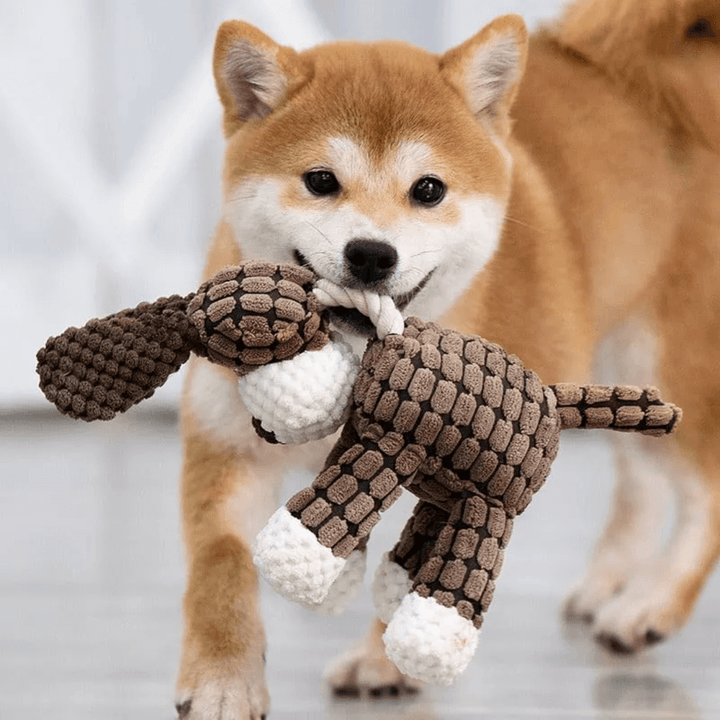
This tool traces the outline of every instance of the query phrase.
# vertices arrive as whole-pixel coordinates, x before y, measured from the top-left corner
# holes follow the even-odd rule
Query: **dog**
[[[590,622],[597,640],[614,650],[634,652],[671,635],[683,626],[720,552],[720,237],[720,8],[716,0],[580,0],[556,23],[529,37],[519,16],[501,16],[464,43],[438,56],[399,42],[336,42],[298,53],[242,22],[224,22],[216,37],[214,70],[227,142],[222,217],[208,254],[204,277],[245,258],[298,263],[345,287],[369,288],[392,297],[402,311],[496,341],[518,355],[547,382],[589,380],[599,343],[615,358],[610,381],[659,384],[664,396],[685,408],[685,421],[662,455],[636,438],[623,437],[617,444],[618,487],[611,514],[585,576],[567,597],[565,615]],[[182,407],[184,446],[182,513],[189,566],[183,647],[176,705],[180,718],[264,718],[270,703],[264,677],[265,640],[249,544],[275,505],[284,470],[302,463],[316,472],[329,446],[316,442],[297,448],[269,446],[256,437],[231,373],[198,359],[187,374]],[[414,686],[384,657],[378,620],[357,652],[346,657],[329,680],[335,689],[372,690],[373,683],[402,692]],[[658,547],[666,509],[657,499],[666,481],[677,491],[677,522],[668,546]],[[361,347],[369,329],[356,311],[336,311],[332,321]]]

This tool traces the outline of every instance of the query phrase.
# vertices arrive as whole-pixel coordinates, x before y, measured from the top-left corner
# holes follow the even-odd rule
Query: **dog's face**
[[[433,320],[446,311],[488,261],[498,245],[510,188],[511,160],[505,144],[509,130],[508,112],[521,76],[526,50],[525,25],[514,15],[497,20],[466,43],[439,57],[400,43],[334,43],[299,54],[278,45],[245,23],[224,23],[218,34],[215,57],[216,81],[225,107],[226,153],[224,219],[231,227],[244,257],[302,263],[337,284],[391,295],[402,310]],[[353,310],[337,318],[340,323],[361,334],[371,329],[364,316]]]

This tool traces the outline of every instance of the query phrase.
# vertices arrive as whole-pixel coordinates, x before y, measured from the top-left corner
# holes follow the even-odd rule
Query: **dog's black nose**
[[[362,239],[351,240],[346,246],[344,253],[350,273],[359,280],[368,285],[385,279],[391,274],[397,264],[398,254],[394,247],[385,242]]]

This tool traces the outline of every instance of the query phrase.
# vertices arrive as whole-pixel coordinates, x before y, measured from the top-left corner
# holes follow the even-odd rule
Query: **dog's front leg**
[[[260,612],[258,579],[252,560],[251,545],[254,535],[277,504],[277,496],[286,462],[295,456],[291,448],[271,447],[255,436],[248,414],[240,401],[232,374],[211,366],[206,361],[195,361],[188,377],[183,407],[184,463],[182,485],[182,514],[188,566],[188,582],[184,605],[185,628],[176,700],[179,716],[188,720],[261,720],[269,710],[269,697],[265,680],[265,636]]]

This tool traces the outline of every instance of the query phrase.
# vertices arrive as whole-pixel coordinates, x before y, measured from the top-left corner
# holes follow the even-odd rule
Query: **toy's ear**
[[[279,45],[252,25],[239,21],[226,21],[220,26],[216,38],[213,63],[216,85],[225,110],[224,125],[226,135],[230,135],[244,122],[265,117],[281,102],[289,87],[303,76],[302,65],[296,52],[290,48]]]
[[[93,319],[81,328],[69,327],[62,335],[50,338],[37,355],[37,368],[42,392],[62,413],[74,418],[89,421],[97,419],[108,420],[150,396],[188,359],[191,350],[200,351],[198,332],[188,320],[186,310],[190,296],[184,298],[176,295],[119,312],[102,319]]]
[[[440,60],[440,67],[450,84],[460,92],[471,110],[480,120],[490,122],[496,131],[503,137],[509,132],[509,112],[516,95],[526,62],[528,39],[527,29],[522,18],[517,15],[506,15],[496,19],[470,39],[445,53]]]

